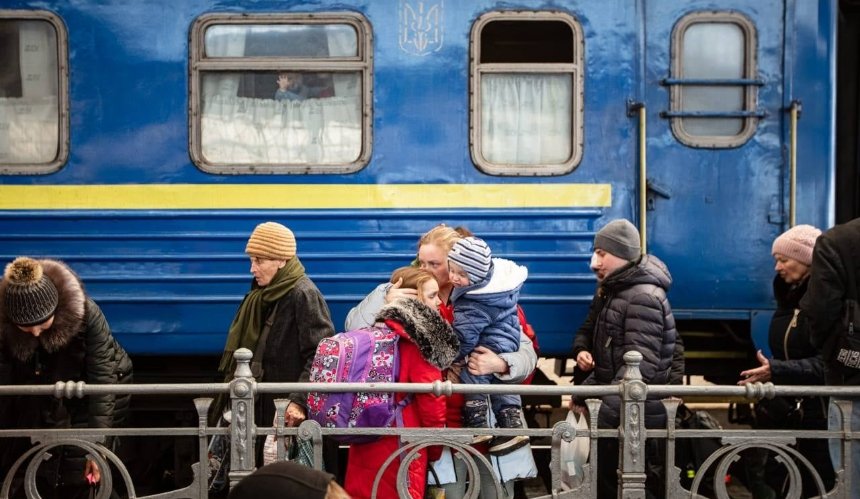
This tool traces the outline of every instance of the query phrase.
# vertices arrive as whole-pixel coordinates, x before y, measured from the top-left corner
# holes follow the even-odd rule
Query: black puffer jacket
[[[90,384],[110,384],[131,382],[132,364],[127,354],[112,335],[108,324],[100,309],[85,293],[79,278],[63,263],[51,260],[39,260],[45,274],[54,284],[58,292],[58,305],[52,326],[37,338],[20,330],[6,318],[4,300],[6,281],[0,282],[0,383],[16,385],[29,384],[51,384],[61,381],[84,381]],[[80,399],[59,399],[47,396],[24,396],[3,400],[0,412],[0,424],[5,428],[110,428],[122,425],[126,420],[129,401],[129,395],[93,395]],[[9,445],[2,460],[11,459],[14,445]]]
[[[778,275],[774,280],[774,295],[777,301],[777,308],[770,323],[769,334],[769,344],[773,357],[771,362],[772,382],[776,384],[811,385],[824,384],[824,363],[819,353],[810,342],[807,315],[800,310],[800,301],[807,291],[808,279],[795,286],[789,285]]]
[[[801,299],[807,291],[808,279],[797,285],[790,285],[777,275],[774,280],[774,295],[777,301],[777,308],[770,323],[769,334],[769,344],[773,357],[770,361],[772,383],[779,385],[814,385],[825,384],[824,363],[820,354],[810,342],[808,321],[805,313],[799,308]],[[819,428],[826,428],[826,405],[823,397],[804,397],[802,401],[804,426]],[[793,407],[796,401],[786,397],[786,403]]]
[[[672,284],[671,275],[663,262],[651,255],[646,255],[638,262],[627,266],[608,276],[602,284],[605,300],[595,319],[592,355],[595,362],[595,369],[585,381],[585,385],[599,385],[618,384],[623,377],[626,369],[623,356],[627,351],[638,351],[643,357],[640,367],[643,381],[648,384],[669,384],[677,333],[674,319],[666,294]],[[599,417],[600,427],[618,427],[620,400],[618,396],[604,397]],[[646,426],[657,427],[665,425],[665,411],[658,400],[648,400],[646,404]]]
[[[587,317],[576,332],[574,338],[572,355],[575,360],[581,351],[593,352],[593,337],[596,318],[602,309],[605,302],[604,291],[602,287],[597,289],[590,305]],[[676,340],[669,380],[669,384],[680,385],[684,383],[685,369],[685,354],[684,343],[681,335],[679,332],[676,336]],[[578,380],[581,373],[574,372],[574,380]],[[581,381],[574,381],[580,384]]]

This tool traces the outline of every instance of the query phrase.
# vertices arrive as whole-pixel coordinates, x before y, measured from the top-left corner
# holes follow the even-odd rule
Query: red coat
[[[383,437],[376,441],[364,444],[354,444],[350,446],[345,481],[345,489],[355,499],[370,498],[374,480],[386,459],[399,449],[399,437]],[[441,370],[427,361],[400,322],[388,319],[385,323],[400,335],[399,347],[399,381],[410,383],[431,383],[442,378]],[[429,394],[412,394],[412,400],[403,410],[403,427],[416,428],[440,428],[446,426],[446,397]],[[441,448],[431,447],[420,452],[421,457],[410,464],[408,475],[408,485],[411,497],[415,499],[423,499],[426,482],[428,451],[431,460],[439,460]],[[396,487],[396,478],[401,458],[396,458],[387,468],[380,482],[376,497],[381,499],[398,498]],[[397,393],[396,400],[401,401],[407,394]]]

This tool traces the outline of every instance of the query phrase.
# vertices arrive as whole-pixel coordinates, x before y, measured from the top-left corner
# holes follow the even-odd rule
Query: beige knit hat
[[[793,259],[807,266],[811,265],[813,249],[816,239],[822,232],[818,229],[809,225],[798,225],[791,228],[776,238],[773,243],[772,250],[773,255],[779,254],[786,257]]]
[[[275,222],[266,222],[260,224],[255,228],[250,237],[246,246],[245,252],[250,255],[269,259],[282,260],[288,260],[296,255],[296,242],[294,234],[287,227]]]

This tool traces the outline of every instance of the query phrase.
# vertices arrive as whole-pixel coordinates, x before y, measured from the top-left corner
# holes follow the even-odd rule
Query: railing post
[[[208,495],[208,490],[206,477],[208,476],[209,467],[208,458],[208,439],[206,433],[208,413],[213,398],[208,397],[202,398],[194,398],[194,403],[198,416],[198,452],[199,458],[197,472],[204,475],[195,477],[195,482],[200,487],[195,491],[198,499],[207,499]]]
[[[230,431],[231,437],[231,465],[229,475],[231,488],[235,486],[240,480],[254,471],[256,455],[255,450],[255,438],[256,432],[254,410],[254,402],[256,386],[249,364],[253,355],[251,351],[243,347],[235,351],[236,368],[233,379],[230,383],[231,411]]]
[[[620,463],[619,496],[624,499],[642,499],[646,498],[645,489],[645,400],[647,396],[647,385],[643,382],[639,366],[643,357],[639,352],[631,351],[624,354],[624,360],[627,366],[622,382],[621,425],[620,445],[622,450]]]

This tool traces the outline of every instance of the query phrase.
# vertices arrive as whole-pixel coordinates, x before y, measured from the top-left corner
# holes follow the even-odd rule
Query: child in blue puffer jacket
[[[455,288],[451,296],[454,313],[453,327],[460,341],[460,349],[458,360],[464,360],[478,346],[486,347],[497,354],[518,351],[521,331],[517,311],[519,291],[528,274],[527,269],[509,260],[492,257],[491,250],[483,240],[475,237],[467,237],[455,242],[448,255],[450,281]],[[487,410],[491,407],[500,428],[522,428],[521,400],[519,395],[491,394],[489,405],[485,394],[466,394],[463,415],[464,426],[474,428],[487,428]],[[505,436],[496,438],[491,442],[489,452],[495,455],[505,455],[526,445],[530,439],[526,436]],[[473,375],[465,367],[460,370],[460,382],[472,384],[492,384],[500,382],[492,375]],[[478,443],[490,440],[489,435],[477,436],[473,443]]]

